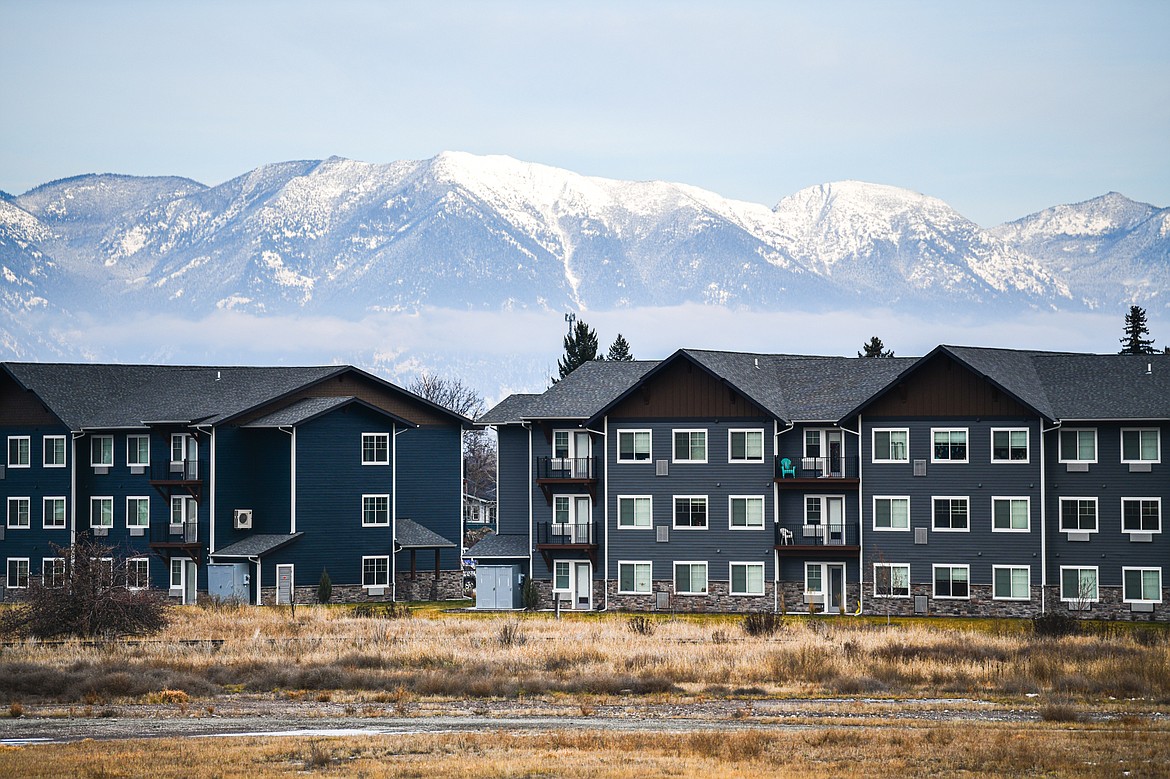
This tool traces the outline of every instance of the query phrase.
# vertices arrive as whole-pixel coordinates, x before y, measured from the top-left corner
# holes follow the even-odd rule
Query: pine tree
[[[635,359],[631,352],[629,342],[619,332],[608,350],[607,359],[610,361],[632,361]]]
[[[858,352],[857,357],[874,358],[889,358],[895,356],[893,350],[885,350],[882,340],[878,336],[873,336],[867,343],[863,345],[863,352]]]
[[[588,362],[599,359],[597,333],[582,320],[573,320],[570,325],[570,330],[565,336],[563,342],[565,354],[558,362],[559,378],[562,379],[578,367]]]
[[[1119,354],[1152,354],[1157,352],[1153,347],[1153,340],[1145,337],[1149,335],[1146,313],[1142,307],[1133,304],[1125,317],[1124,337],[1119,340],[1122,345]]]

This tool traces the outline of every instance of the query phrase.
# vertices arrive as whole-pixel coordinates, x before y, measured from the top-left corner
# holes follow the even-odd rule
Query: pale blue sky
[[[374,162],[430,157],[445,149],[501,154],[611,178],[681,180],[729,197],[771,204],[804,186],[853,178],[905,187],[940,197],[983,226],[1113,190],[1159,206],[1170,206],[1170,1],[1089,2],[477,2],[473,3],[305,2],[0,1],[0,188],[15,194],[49,180],[89,172],[183,175],[214,185],[267,162],[337,155]]]

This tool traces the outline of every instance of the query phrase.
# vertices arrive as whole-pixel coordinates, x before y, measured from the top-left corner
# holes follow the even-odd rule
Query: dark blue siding
[[[529,430],[519,426],[501,426],[498,430],[498,525],[500,534],[529,534],[529,482],[534,464],[529,460]]]
[[[444,427],[427,427],[405,430],[397,438],[397,516],[415,521],[455,544],[457,548],[442,550],[441,567],[445,570],[455,570],[461,566],[460,554],[462,526],[461,441],[460,428],[453,425]],[[421,570],[433,569],[433,551],[419,551],[418,564]],[[399,553],[397,562],[398,570],[409,570],[409,553]]]

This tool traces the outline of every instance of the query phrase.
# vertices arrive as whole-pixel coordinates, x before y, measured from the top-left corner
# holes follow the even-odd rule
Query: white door
[[[571,456],[573,460],[573,478],[582,479],[594,478],[591,469],[592,461],[591,457],[590,434],[585,431],[576,431],[573,436],[573,447]]]
[[[294,590],[294,566],[290,564],[276,565],[277,586],[276,595],[276,601],[277,605],[287,605],[291,603]]]
[[[825,544],[844,544],[844,497],[827,497],[825,501],[828,527],[826,529]]]
[[[186,568],[184,599],[184,604],[195,604],[197,601],[197,566],[194,561],[187,561]]]
[[[573,609],[578,610],[591,610],[592,587],[591,564],[587,562],[573,563],[575,569],[573,580]]]
[[[583,544],[588,544],[593,542],[591,538],[592,523],[591,510],[591,499],[587,496],[579,496],[574,499],[574,507],[572,543]]]

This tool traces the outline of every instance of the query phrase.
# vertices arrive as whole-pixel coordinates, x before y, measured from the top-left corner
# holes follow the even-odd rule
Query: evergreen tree
[[[570,329],[563,339],[564,355],[558,362],[559,378],[562,379],[578,367],[585,363],[599,358],[598,351],[599,346],[596,332],[583,321],[574,319],[570,324]]]
[[[631,352],[629,342],[619,333],[608,349],[607,359],[611,361],[632,361],[635,359]]]
[[[882,340],[878,336],[873,336],[867,343],[863,345],[863,352],[858,352],[857,357],[874,358],[889,358],[895,356],[893,350],[885,350]]]
[[[1149,335],[1146,313],[1142,307],[1133,304],[1125,317],[1124,337],[1119,340],[1122,345],[1119,354],[1152,354],[1157,352],[1153,347],[1153,340],[1145,337]]]

